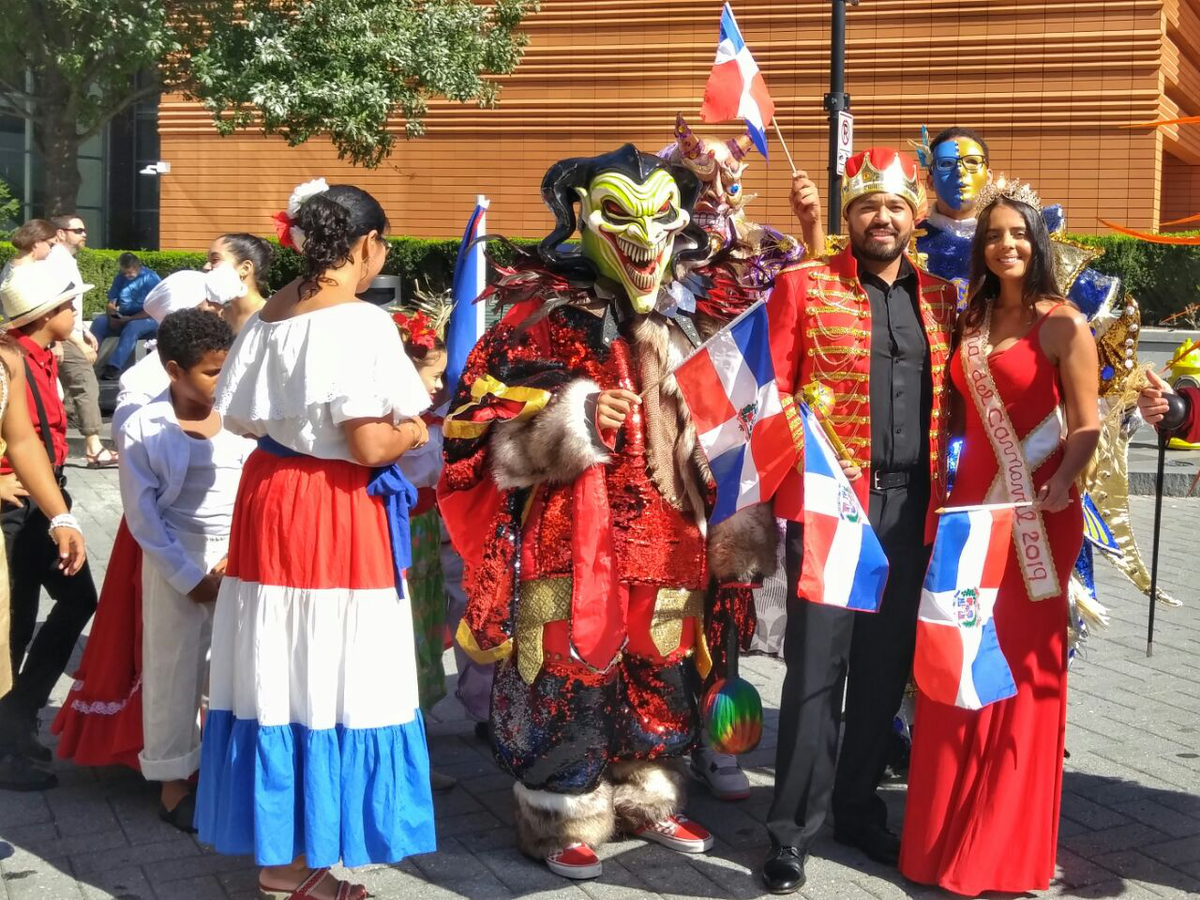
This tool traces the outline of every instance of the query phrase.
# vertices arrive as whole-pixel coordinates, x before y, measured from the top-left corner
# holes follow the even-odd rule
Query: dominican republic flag
[[[717,485],[717,499],[709,522],[716,524],[741,509],[770,498],[788,472],[798,461],[797,445],[778,391],[768,341],[768,323],[764,301],[759,301],[723,328],[676,368],[674,376],[686,402]]]
[[[935,701],[967,709],[978,709],[1016,694],[1015,683],[999,645],[992,616],[998,592],[1010,556],[1013,507],[970,507],[942,513],[920,601],[914,668],[915,681],[922,692]]]
[[[867,612],[878,612],[888,574],[888,561],[857,496],[842,470],[836,454],[812,411],[803,402],[799,407],[803,427],[804,451],[803,557],[797,595],[811,602]]]
[[[460,378],[469,354],[485,331],[485,305],[475,302],[486,286],[487,267],[484,243],[471,244],[478,237],[486,233],[486,213],[491,201],[481,195],[467,224],[457,257],[453,278],[452,313],[446,329],[447,365],[443,381],[452,392]]]
[[[760,70],[743,38],[730,5],[726,2],[721,16],[720,37],[715,62],[706,86],[700,113],[704,122],[712,123],[741,118],[745,121],[748,133],[762,155],[768,157],[766,130],[773,120],[775,108]]]

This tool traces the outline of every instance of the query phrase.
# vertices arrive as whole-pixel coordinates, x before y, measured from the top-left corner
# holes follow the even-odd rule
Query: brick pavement
[[[1097,564],[1104,599],[1112,609],[1113,626],[1092,639],[1087,656],[1072,671],[1058,879],[1049,894],[1085,898],[1194,896],[1200,893],[1200,616],[1195,534],[1200,533],[1200,500],[1169,499],[1165,505],[1163,584],[1189,603],[1184,608],[1159,610],[1155,657],[1144,657],[1146,602],[1103,564]],[[460,779],[460,787],[436,800],[440,849],[437,853],[354,873],[380,898],[576,898],[582,900],[721,897],[748,900],[761,896],[753,875],[766,849],[763,822],[768,806],[782,665],[759,656],[744,662],[744,674],[758,685],[768,711],[764,745],[744,759],[753,783],[752,797],[738,804],[720,804],[697,789],[689,810],[719,837],[714,851],[702,857],[686,857],[634,840],[603,847],[606,874],[595,883],[569,884],[515,853],[511,823],[509,779],[498,771],[452,700],[442,701],[428,721],[434,765]],[[8,900],[94,900],[247,900],[255,896],[255,870],[249,859],[216,856],[157,820],[155,791],[132,772],[58,767],[62,786],[41,796],[0,793],[0,883]],[[817,843],[804,895],[811,899],[950,896],[916,886],[826,837]],[[119,515],[115,472],[70,471],[71,488],[90,540],[98,578],[101,574]],[[1134,499],[1134,517],[1147,537],[1152,506],[1148,498]],[[897,821],[903,805],[903,790],[889,785],[886,793]],[[53,699],[60,703],[69,683],[63,678]]]

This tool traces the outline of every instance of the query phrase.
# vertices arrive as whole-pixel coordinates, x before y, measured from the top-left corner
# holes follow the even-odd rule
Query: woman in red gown
[[[1033,602],[1013,549],[994,607],[995,631],[1017,688],[1015,696],[973,711],[939,703],[918,692],[906,813],[899,868],[908,879],[972,897],[986,891],[1017,892],[1046,889],[1054,875],[1064,750],[1067,659],[1067,582],[1082,543],[1082,510],[1074,482],[1092,456],[1098,437],[1098,369],[1095,345],[1084,316],[1062,298],[1054,280],[1052,248],[1038,208],[1002,196],[981,213],[973,249],[972,292],[958,329],[960,346],[975,340],[1014,430],[1020,438],[1053,564],[1046,572],[1057,575],[1058,594]],[[964,352],[956,352],[952,358],[953,407],[965,439],[949,505],[964,506],[1007,500],[997,457],[964,368]],[[1066,438],[1053,415],[1064,412]],[[1025,441],[1037,430],[1042,440]]]

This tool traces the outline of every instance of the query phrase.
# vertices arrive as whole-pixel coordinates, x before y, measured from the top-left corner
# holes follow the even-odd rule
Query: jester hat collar
[[[550,167],[542,182],[542,197],[556,218],[556,228],[539,244],[538,255],[547,268],[576,284],[595,288],[599,294],[626,299],[632,312],[642,316],[656,310],[666,285],[708,255],[705,233],[693,220],[693,209],[702,189],[699,180],[689,171],[653,155],[640,152],[630,143],[601,156],[564,159]],[[578,248],[562,246],[578,229],[582,240]]]

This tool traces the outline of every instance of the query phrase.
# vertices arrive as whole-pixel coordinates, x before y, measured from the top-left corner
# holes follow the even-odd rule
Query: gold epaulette
[[[824,266],[828,266],[828,259],[823,256],[818,257],[811,257],[785,267],[779,271],[779,275],[789,272],[818,267]]]

